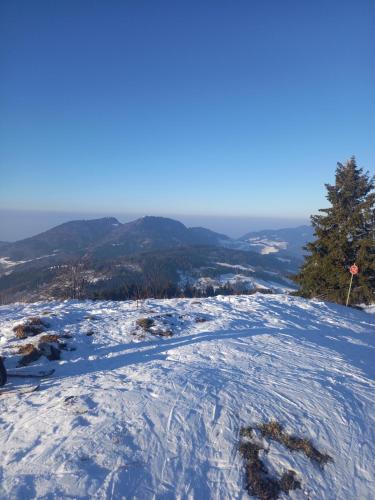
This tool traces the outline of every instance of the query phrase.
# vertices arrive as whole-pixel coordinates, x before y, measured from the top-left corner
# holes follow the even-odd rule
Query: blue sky
[[[373,63],[375,12],[374,0],[336,0],[194,1],[90,0],[38,1],[2,0],[0,8],[0,61],[2,77],[0,84],[0,209],[98,213],[123,213],[207,216],[306,218],[325,204],[324,183],[333,181],[336,162],[355,154],[360,165],[374,174],[375,144],[375,67]]]

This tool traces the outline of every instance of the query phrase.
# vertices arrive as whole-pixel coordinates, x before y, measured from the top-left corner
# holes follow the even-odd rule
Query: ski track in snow
[[[37,337],[20,341],[13,336],[12,327],[27,317],[43,315],[50,324],[49,333],[63,333],[73,335],[67,342],[77,350],[63,353],[61,361],[50,362],[43,358],[28,367],[28,371],[56,367],[53,377],[42,380],[39,392],[0,399],[1,474],[0,497],[5,499],[57,498],[134,499],[234,499],[249,498],[244,488],[244,463],[238,452],[240,426],[278,419],[288,432],[309,438],[319,450],[332,456],[334,460],[322,469],[298,452],[289,452],[276,442],[264,441],[270,451],[262,456],[273,472],[279,476],[287,469],[295,470],[303,488],[289,493],[293,499],[374,499],[375,451],[374,427],[375,405],[375,316],[354,309],[282,295],[258,295],[202,299],[147,300],[137,310],[135,302],[86,302],[72,301],[0,306],[0,346],[7,368],[15,369],[18,359],[13,346],[34,341]],[[171,338],[159,338],[136,330],[135,320],[146,315],[162,321],[176,333]],[[13,379],[8,386],[20,386],[26,382]],[[198,317],[207,321],[196,322]]]

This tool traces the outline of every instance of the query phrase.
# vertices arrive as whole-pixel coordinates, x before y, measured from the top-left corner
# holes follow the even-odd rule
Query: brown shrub
[[[54,334],[45,334],[47,335],[42,335],[39,340],[39,342],[53,342],[58,343],[60,338],[58,335]]]
[[[48,325],[45,321],[38,317],[31,317],[27,319],[27,324],[29,324],[31,326],[39,326],[47,329]]]
[[[40,358],[42,354],[37,347],[32,344],[26,344],[26,345],[21,348],[20,347],[19,353],[24,355],[23,356],[18,363],[19,366],[25,366],[31,363],[36,361]],[[23,352],[20,351],[22,350]]]
[[[140,318],[136,320],[136,325],[146,331],[148,331],[154,324],[154,320],[150,318],[144,317],[146,318]]]
[[[25,326],[20,324],[21,325],[16,325],[13,329],[13,331],[18,339],[23,339],[27,337]]]
[[[49,325],[41,319],[37,317],[32,317],[27,319],[24,323],[17,325],[13,328],[13,332],[14,332],[17,338],[23,339],[29,336],[33,336],[39,334],[45,330]]]
[[[19,346],[17,346],[18,350],[18,354],[26,355],[32,353],[35,348],[35,346],[33,344],[29,343],[28,344],[24,344]]]

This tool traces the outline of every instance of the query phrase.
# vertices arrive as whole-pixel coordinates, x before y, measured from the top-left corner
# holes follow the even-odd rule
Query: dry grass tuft
[[[60,359],[61,348],[66,344],[60,344],[58,335],[43,335],[39,340],[37,345],[30,343],[18,346],[17,345],[18,352],[22,357],[17,365],[24,366],[28,365],[33,362],[37,361],[41,356],[44,356],[51,361]],[[55,346],[58,342],[59,347]]]
[[[259,429],[263,436],[268,437],[277,441],[281,440],[282,432],[283,430],[281,425],[276,421],[270,421],[270,422],[262,424],[257,427]]]
[[[16,325],[13,329],[13,331],[15,334],[17,338],[22,339],[26,338],[27,336],[24,325]]]
[[[277,499],[282,491],[290,491],[283,488],[290,486],[290,490],[294,487],[301,487],[297,481],[292,485],[290,481],[287,485],[283,474],[281,480],[279,480],[271,477],[268,473],[267,469],[259,456],[259,452],[264,448],[258,444],[251,441],[240,442],[239,450],[246,463],[246,488],[250,495],[256,496],[262,500],[273,500]],[[251,428],[242,428],[240,434],[247,437]]]
[[[40,337],[39,342],[51,342],[58,343],[60,338],[58,335],[54,334],[47,334]]]
[[[45,321],[38,317],[31,317],[27,319],[27,324],[28,324],[32,326],[39,326],[47,329],[48,325]]]
[[[239,450],[244,459],[249,460],[253,460],[258,457],[259,451],[264,448],[259,445],[253,442],[241,442],[239,448]]]
[[[301,483],[295,478],[296,474],[294,470],[289,470],[283,474],[280,480],[280,487],[283,492],[288,493],[290,490],[299,489],[301,488]]]
[[[18,354],[25,355],[29,354],[35,350],[35,346],[33,344],[29,343],[27,344],[26,344],[18,346]]]
[[[136,325],[146,331],[148,331],[154,324],[154,320],[150,318],[146,318],[140,318],[136,320]]]
[[[37,361],[41,356],[42,354],[38,348],[32,344],[24,344],[26,345],[20,347],[19,350],[19,354],[23,355],[18,364],[20,366],[26,366],[33,362]]]
[[[264,438],[276,441],[284,445],[288,450],[295,451],[301,451],[309,458],[322,466],[333,459],[330,456],[319,452],[307,438],[302,438],[292,435],[286,433],[280,423],[276,421],[270,421],[254,427],[242,427],[240,430],[240,436],[246,440],[240,443],[239,450],[246,462],[246,488],[250,495],[254,495],[263,500],[270,500],[277,499],[281,493],[287,493],[291,490],[301,488],[301,483],[296,478],[296,474],[292,469],[286,472],[278,479],[274,478],[270,476],[267,469],[259,456],[259,452],[263,449],[262,445],[254,441],[254,429],[258,430]]]
[[[22,339],[42,333],[47,327],[48,329],[48,324],[39,317],[32,317],[27,319],[24,323],[17,325],[13,328],[13,332],[15,333],[16,337]]]
[[[246,463],[246,488],[249,494],[257,497],[262,500],[275,500],[283,493],[287,493],[291,490],[301,488],[301,484],[296,478],[296,473],[291,470],[284,473],[279,479],[271,477],[265,465],[259,456],[259,452],[265,448],[259,443],[254,441],[254,428],[249,426],[240,428],[240,436],[246,439],[240,443],[239,450]],[[270,428],[270,432],[277,433],[279,429],[274,425]]]
[[[249,426],[247,427],[242,427],[240,430],[240,436],[243,437],[252,438],[253,436],[253,428]]]
[[[276,421],[269,421],[271,422],[259,425],[258,428],[262,435],[278,442],[282,444],[292,451],[302,451],[307,457],[323,466],[327,463],[333,460],[328,454],[320,453],[307,438],[302,438],[285,433],[282,426]]]

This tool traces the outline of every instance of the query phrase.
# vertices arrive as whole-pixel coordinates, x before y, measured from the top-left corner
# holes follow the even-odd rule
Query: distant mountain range
[[[79,256],[87,254],[104,258],[109,258],[149,251],[196,245],[209,245],[220,246],[231,239],[227,237],[204,228],[188,228],[180,222],[168,218],[147,216],[128,223],[122,224],[115,218],[110,217],[101,219],[72,221],[62,224],[35,236],[12,243],[0,243],[0,255],[14,261],[37,259],[54,256],[64,257]]]
[[[188,228],[180,222],[169,218],[146,216],[131,222],[122,224],[114,217],[89,220],[81,220],[66,222],[42,233],[13,243],[0,242],[0,257],[5,257],[13,261],[20,261],[55,256],[63,257],[80,256],[86,254],[108,258],[157,250],[175,248],[183,246],[210,245],[245,250],[251,250],[263,254],[276,253],[281,252],[300,257],[304,245],[313,238],[313,232],[311,226],[301,226],[294,228],[250,232],[238,239],[232,239],[225,235],[200,227]]]
[[[241,280],[249,286],[264,286],[268,281],[286,287],[292,286],[286,276],[295,272],[301,261],[303,245],[312,238],[312,230],[307,225],[297,228],[249,233],[238,239],[233,239],[205,228],[198,227],[188,228],[180,222],[169,218],[147,216],[125,224],[112,217],[92,220],[83,220],[67,222],[35,236],[12,243],[0,242],[0,294],[8,300],[27,298],[32,295],[33,299],[56,297],[56,277],[63,275],[65,266],[78,261],[85,262],[85,280],[92,290],[115,289],[121,283],[140,282],[153,266],[153,273],[159,273],[161,280],[172,282],[181,286],[186,285],[219,287],[228,282],[239,284]],[[153,265],[157,262],[159,267],[157,271]]]

